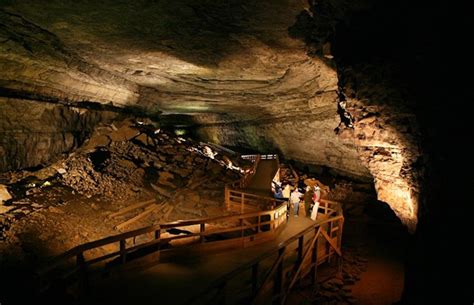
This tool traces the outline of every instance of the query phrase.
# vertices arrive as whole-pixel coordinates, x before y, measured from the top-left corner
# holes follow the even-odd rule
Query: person
[[[290,185],[288,184],[286,184],[283,189],[282,191],[283,197],[283,198],[288,199],[290,198],[290,191],[291,193]]]
[[[273,182],[274,188],[274,197],[277,199],[283,199],[283,195],[281,186],[279,182]]]
[[[319,201],[321,197],[320,187],[317,185],[315,185],[314,188],[314,193],[312,198],[313,200],[313,207],[311,213],[311,219],[315,221],[317,217],[319,206],[320,205]]]
[[[310,217],[310,209],[313,202],[313,197],[314,191],[312,187],[308,186],[306,187],[306,191],[304,195],[304,200],[306,216],[309,217]]]
[[[313,202],[319,202],[319,201],[321,198],[321,194],[320,187],[317,185],[314,186]]]
[[[297,185],[296,185],[290,197],[290,201],[294,206],[294,213],[295,217],[298,217],[299,207],[300,198],[302,194],[302,193],[299,192]]]

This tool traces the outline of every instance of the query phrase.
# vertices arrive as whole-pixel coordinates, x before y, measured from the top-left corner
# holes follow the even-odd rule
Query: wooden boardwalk
[[[228,209],[241,213],[233,215],[172,222],[134,230],[78,246],[68,251],[40,271],[40,279],[46,279],[49,274],[55,274],[60,266],[68,272],[55,279],[51,278],[43,290],[59,282],[76,287],[82,304],[134,304],[138,303],[159,304],[284,304],[293,287],[308,278],[313,286],[317,281],[318,265],[341,261],[341,243],[344,219],[339,203],[322,199],[316,222],[304,216],[287,216],[287,202],[269,197],[247,193],[244,188],[226,187],[225,203]],[[277,155],[267,155],[263,160],[279,163]],[[235,185],[246,185],[251,176],[247,176]],[[270,170],[265,172],[275,175],[274,165],[268,162]],[[170,236],[168,230],[187,232]],[[255,169],[261,156],[256,156]],[[76,262],[72,265],[67,265],[73,258]]]
[[[255,260],[263,253],[277,248],[280,243],[314,225],[314,221],[305,217],[295,217],[291,216],[287,225],[275,240],[251,247],[210,254],[204,253],[200,255],[175,257],[168,262],[153,264],[138,271],[127,270],[114,272],[108,279],[102,280],[92,286],[89,292],[90,296],[85,299],[85,304],[139,304],[143,303],[152,304],[188,304],[189,299],[203,291],[222,276],[229,273],[243,265]]]

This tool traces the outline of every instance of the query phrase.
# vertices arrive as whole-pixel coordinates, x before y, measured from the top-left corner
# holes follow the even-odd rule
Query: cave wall
[[[113,73],[102,69],[78,56],[75,52],[65,46],[57,36],[39,26],[28,21],[19,15],[0,9],[0,172],[44,165],[79,146],[97,123],[112,115],[109,113],[71,107],[83,103],[97,103],[117,107],[124,107],[137,101],[137,85]]]
[[[336,62],[340,99],[341,124],[337,130],[339,137],[352,140],[356,148],[360,159],[373,177],[378,199],[389,204],[396,214],[409,229],[414,233],[418,218],[420,185],[423,177],[423,154],[421,146],[421,135],[416,113],[416,106],[423,100],[414,94],[416,86],[410,82],[412,76],[407,77],[405,68],[414,63],[407,51],[406,42],[414,38],[414,31],[409,27],[416,23],[411,14],[404,20],[399,20],[400,16],[407,13],[411,8],[408,3],[382,3],[375,1],[350,1],[310,1],[310,7],[299,14],[296,22],[289,30],[291,35],[303,40],[307,44],[309,53],[318,57],[326,57],[328,46]]]
[[[110,112],[89,110],[43,102],[0,97],[0,172],[19,169],[46,165],[68,152],[80,146],[89,135],[97,124],[108,121],[117,115]]]
[[[334,130],[341,120],[337,112],[337,94],[334,90],[308,100],[306,104],[298,109],[290,109],[288,115],[282,116],[271,114],[265,119],[251,120],[243,120],[204,116],[196,116],[195,121],[201,122],[195,131],[204,140],[233,147],[240,147],[264,153],[279,153],[285,158],[302,162],[302,163],[329,167],[343,176],[359,179],[366,179],[371,177],[370,173],[360,160],[356,145],[351,137],[345,138],[338,136]],[[228,121],[234,121],[234,123],[224,123]]]

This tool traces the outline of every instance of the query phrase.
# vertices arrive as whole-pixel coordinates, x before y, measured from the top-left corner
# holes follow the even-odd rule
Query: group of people
[[[319,206],[319,201],[321,198],[321,192],[320,187],[316,184],[313,186],[306,186],[304,193],[300,192],[298,185],[294,186],[291,192],[291,187],[288,183],[285,187],[281,187],[278,183],[274,183],[273,189],[274,187],[275,198],[280,199],[288,200],[289,208],[288,206],[288,211],[290,211],[292,207],[294,214],[295,218],[299,216],[300,204],[303,201],[306,214],[306,216],[312,218],[310,219],[316,220],[318,210]]]

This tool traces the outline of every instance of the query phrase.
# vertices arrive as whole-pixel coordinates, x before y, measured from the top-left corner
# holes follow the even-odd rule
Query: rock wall
[[[407,227],[413,232],[417,223],[418,215],[420,184],[424,169],[420,166],[422,161],[422,152],[419,142],[421,136],[416,118],[412,110],[394,104],[394,100],[400,99],[400,93],[383,87],[373,88],[370,82],[364,83],[365,76],[360,75],[357,79],[359,88],[363,88],[368,91],[363,92],[372,95],[370,100],[362,98],[360,94],[350,94],[350,85],[346,84],[345,91],[347,95],[347,104],[346,108],[353,118],[353,130],[345,130],[340,134],[349,133],[354,138],[360,158],[366,165],[373,177],[378,199],[389,204],[392,209]],[[375,99],[377,103],[370,102]]]
[[[290,28],[290,34],[305,41],[311,54],[318,57],[330,57],[336,60],[340,97],[338,101],[342,124],[337,128],[338,136],[346,141],[352,140],[357,149],[360,160],[368,169],[373,178],[379,200],[388,203],[402,221],[411,231],[415,230],[418,218],[418,206],[421,178],[423,174],[420,143],[421,137],[415,113],[415,105],[420,102],[409,89],[412,85],[406,76],[400,73],[410,60],[404,63],[402,59],[407,54],[403,43],[398,43],[396,39],[406,39],[399,36],[401,32],[410,37],[409,28],[397,18],[403,11],[404,5],[394,4],[383,6],[375,1],[355,2],[331,0],[327,1],[310,2],[310,7],[300,13],[294,26]]]
[[[279,152],[285,158],[302,162],[302,163],[329,167],[342,175],[357,179],[371,177],[370,173],[360,160],[357,149],[352,138],[343,138],[338,136],[334,130],[338,125],[340,121],[337,111],[337,93],[333,91],[318,96],[308,101],[305,107],[289,110],[285,116],[271,114],[265,119],[243,120],[220,118],[220,123],[209,124],[210,117],[198,116],[195,120],[199,122],[206,122],[200,124],[196,131],[201,138],[208,141],[228,146],[244,148],[265,153]],[[233,121],[233,123],[225,123],[225,121]]]
[[[0,172],[17,169],[45,165],[71,150],[80,146],[97,124],[112,118],[116,114],[108,112],[89,110],[49,103],[0,97]]]

